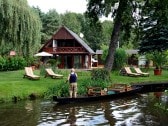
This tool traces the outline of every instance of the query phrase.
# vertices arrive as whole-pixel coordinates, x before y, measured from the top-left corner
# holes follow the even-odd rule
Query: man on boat
[[[73,68],[72,67],[71,72],[68,76],[67,80],[68,80],[70,84],[69,87],[70,98],[74,97],[75,99],[77,96],[77,74],[75,73],[75,69]]]

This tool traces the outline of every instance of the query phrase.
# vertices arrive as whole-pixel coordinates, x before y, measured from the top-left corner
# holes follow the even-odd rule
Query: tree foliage
[[[93,26],[90,25],[91,23],[90,19],[85,15],[84,14],[80,14],[69,12],[67,12],[64,14],[59,15],[56,11],[57,10],[51,10],[47,13],[38,12],[42,21],[43,25],[42,34],[42,38],[41,42],[44,43],[49,39],[51,38],[51,34],[52,36],[58,29],[61,25],[64,25],[79,35],[82,33],[84,35],[82,39],[95,51],[98,49],[100,49],[100,47],[102,44],[103,43],[109,43],[110,39],[110,35],[109,30],[112,26],[112,22],[111,21],[107,21],[102,23],[102,30],[100,26],[101,22]],[[37,11],[41,11],[37,8],[36,9]],[[103,33],[102,31],[103,30]]]
[[[81,20],[80,15],[81,14],[77,14],[72,12],[66,12],[65,14],[61,15],[62,25],[64,25],[79,35],[81,31],[81,25],[80,18]]]
[[[102,22],[102,43],[101,44],[109,45],[110,41],[110,39],[113,27],[113,22],[111,21],[106,20]]]
[[[82,39],[95,51],[101,48],[100,46],[103,44],[109,44],[110,40],[111,33],[113,22],[111,21],[107,21],[99,22],[93,25],[91,25],[91,20],[88,16],[84,14],[80,14],[67,11],[66,13],[62,14],[58,14],[56,10],[49,10],[49,12],[45,13],[41,12],[41,10],[37,7],[33,7],[33,9],[37,12],[41,19],[43,26],[41,33],[41,43],[45,43],[48,39],[50,39],[52,35],[56,32],[61,25],[64,25],[79,35],[82,33],[84,35]],[[102,28],[101,26],[102,24]]]
[[[115,57],[114,60],[114,68],[112,69],[118,69],[119,70],[126,65],[127,61],[127,56],[126,51],[122,48],[117,48],[114,56]]]
[[[48,13],[42,15],[41,17],[42,23],[42,32],[41,30],[42,34],[42,38],[41,42],[44,43],[49,39],[51,38],[51,37],[57,30],[60,26],[61,25],[61,21],[60,16],[55,9],[51,9],[53,10],[49,10],[49,12],[46,12]]]
[[[117,48],[115,53],[114,56],[115,57],[114,60],[114,65],[113,69],[116,69],[114,70],[118,69],[118,70],[122,68],[122,66],[123,68],[125,64],[126,66],[127,57],[128,59],[125,49],[121,48]],[[106,57],[108,53],[108,49],[107,46],[103,45],[102,47],[103,51],[103,53],[102,57],[101,57],[104,62],[105,62]]]
[[[29,56],[31,53],[32,52],[36,50],[39,45],[40,36],[41,24],[39,17],[28,5],[26,0],[0,0],[0,46],[1,53],[2,55],[5,54],[11,50],[15,50],[18,54],[26,56]]]
[[[115,50],[118,44],[119,36],[122,32],[122,42],[125,43],[125,36],[129,36],[132,27],[133,21],[134,21],[132,17],[133,9],[137,4],[131,0],[88,0],[88,10],[86,14],[78,14],[70,12],[67,12],[64,14],[59,15],[56,10],[50,10],[46,13],[41,12],[41,10],[37,7],[30,8],[27,4],[27,0],[0,0],[0,23],[1,21],[0,28],[0,44],[1,54],[5,54],[11,50],[15,50],[21,55],[28,56],[33,52],[38,50],[37,48],[41,43],[45,43],[58,29],[62,25],[66,26],[79,35],[80,33],[85,34],[83,38],[91,48],[95,51],[101,48],[101,45],[106,44],[104,45],[109,45],[108,54],[109,54],[106,59],[105,66],[109,71],[112,68],[114,57]],[[114,22],[110,21],[105,21],[103,22],[97,21],[99,17],[104,16],[102,15],[108,16],[109,13],[112,13],[112,18],[114,18]],[[92,21],[96,21],[96,23],[92,23]],[[41,21],[42,23],[42,30],[41,27]],[[42,38],[40,42],[40,37]]]
[[[84,22],[82,29],[83,32],[85,37],[84,38],[90,47],[95,51],[97,50],[95,49],[100,49],[100,44],[101,46],[103,36],[101,30],[102,32],[100,22],[96,23],[98,24],[91,25],[91,21],[87,16],[86,14],[84,18],[85,19]]]
[[[159,0],[154,0],[156,1],[146,1],[144,5],[143,12],[142,10],[141,28],[142,32],[141,37],[142,35],[141,40],[140,46],[139,48],[141,53],[145,53],[149,52],[149,53],[154,51],[158,52],[162,52],[168,49],[168,7],[167,0],[163,0],[161,3]]]
[[[126,30],[127,35],[128,34],[133,23],[132,23],[134,20],[132,13],[136,10],[134,8],[136,4],[136,2],[134,2],[131,0],[89,0],[87,11],[87,14],[92,18],[94,22],[97,22],[99,16],[106,15],[106,16],[110,13],[112,13],[112,17],[114,18],[114,25],[113,30],[111,34],[111,39],[110,41],[108,53],[105,64],[105,69],[110,70],[111,70],[113,66],[115,50],[116,50],[118,43],[120,32]]]

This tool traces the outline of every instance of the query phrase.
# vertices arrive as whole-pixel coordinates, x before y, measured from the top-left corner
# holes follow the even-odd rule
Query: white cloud
[[[86,10],[87,1],[85,0],[27,0],[29,5],[32,6],[36,6],[34,7],[38,6],[41,10],[41,11],[46,13],[47,12],[51,9],[56,9],[56,10],[59,14],[64,13],[67,11],[79,13],[84,13]]]

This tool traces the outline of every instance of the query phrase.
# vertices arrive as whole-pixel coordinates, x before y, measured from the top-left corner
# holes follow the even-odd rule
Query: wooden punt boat
[[[139,86],[132,86],[130,87],[125,89],[121,88],[113,88],[109,87],[106,89],[105,90],[107,91],[102,90],[100,91],[96,90],[100,88],[98,87],[92,87],[88,88],[88,94],[85,96],[78,96],[77,98],[61,97],[53,96],[53,101],[57,102],[58,104],[62,104],[77,103],[88,102],[99,101],[112,100],[121,98],[130,96],[134,96],[134,95],[139,93],[141,91],[141,87]],[[96,91],[93,90],[95,89]]]

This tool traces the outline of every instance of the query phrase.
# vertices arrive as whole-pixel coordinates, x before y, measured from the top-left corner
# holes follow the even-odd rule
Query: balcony
[[[47,48],[43,48],[43,51],[51,53],[55,54],[53,53],[61,53],[59,54],[63,53],[61,54],[66,53],[86,53],[86,50],[82,47],[49,47]]]

